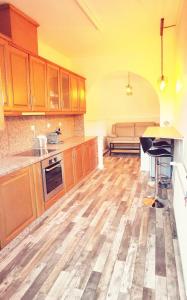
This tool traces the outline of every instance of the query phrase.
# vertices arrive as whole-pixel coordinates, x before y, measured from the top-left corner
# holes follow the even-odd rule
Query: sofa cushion
[[[138,137],[107,137],[108,144],[109,143],[131,143],[129,144],[134,143],[140,143],[140,141]]]
[[[114,134],[118,137],[134,137],[134,123],[117,123],[112,126],[112,133]]]
[[[155,126],[155,123],[153,122],[135,122],[135,134],[133,134],[137,137],[141,137],[145,131],[147,127],[154,126]]]

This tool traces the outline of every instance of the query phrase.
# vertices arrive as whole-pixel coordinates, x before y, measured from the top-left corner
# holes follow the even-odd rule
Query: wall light
[[[132,86],[130,84],[130,74],[128,71],[128,84],[126,86],[126,95],[128,95],[129,96],[133,94],[132,90]]]
[[[161,75],[158,81],[159,85],[161,91],[164,91],[167,85],[167,79],[164,75],[163,70],[163,33],[165,28],[169,28],[177,25],[164,26],[164,18],[161,18],[160,21],[160,29],[161,45]]]

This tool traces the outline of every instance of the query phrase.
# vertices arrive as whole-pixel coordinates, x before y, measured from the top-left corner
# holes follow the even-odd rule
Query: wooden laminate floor
[[[64,197],[61,205],[51,212],[19,243],[9,251],[3,251],[0,255],[0,299],[22,299],[26,300],[33,299],[80,299],[84,300],[101,299],[121,300],[125,299],[163,299],[186,299],[184,289],[173,210],[170,204],[164,209],[157,209],[143,206],[142,201],[147,191],[147,173],[139,173],[139,157],[105,157],[105,170],[96,170],[77,188]]]

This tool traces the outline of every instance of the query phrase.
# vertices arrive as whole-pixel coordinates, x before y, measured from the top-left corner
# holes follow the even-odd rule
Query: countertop
[[[71,148],[81,144],[94,138],[96,137],[89,137],[83,136],[85,137],[74,137],[63,139],[64,143],[60,144],[49,144],[47,145],[47,149],[53,149],[57,150],[47,154],[43,155],[39,157],[27,156],[28,157],[22,156],[8,155],[0,160],[0,177],[11,173],[17,170],[33,164],[43,160],[49,157],[57,154]],[[30,149],[26,149],[24,150],[28,150]]]
[[[152,127],[147,127],[143,135],[143,137],[151,137],[160,138],[177,139],[183,139],[183,137],[180,132],[178,132],[176,128],[172,127],[163,127],[156,126]]]

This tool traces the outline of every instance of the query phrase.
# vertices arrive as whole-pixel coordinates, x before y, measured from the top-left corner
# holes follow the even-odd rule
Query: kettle
[[[47,137],[44,135],[39,135],[33,139],[33,148],[47,148]]]

